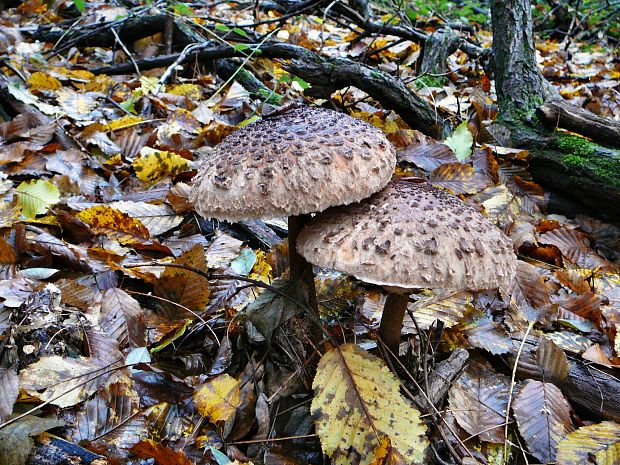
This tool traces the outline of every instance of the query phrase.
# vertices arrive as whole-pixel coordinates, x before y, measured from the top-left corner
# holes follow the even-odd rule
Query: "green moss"
[[[579,157],[587,156],[596,153],[598,149],[597,145],[581,137],[568,134],[559,133],[557,136],[557,145],[565,153]]]
[[[418,89],[429,87],[443,87],[446,83],[447,79],[444,77],[438,77],[429,75],[425,75],[415,80],[417,90]]]
[[[585,139],[577,136],[566,134],[557,134],[557,146],[565,154],[561,161],[568,167],[591,173],[591,176],[610,186],[616,187],[620,187],[620,151],[607,149]]]
[[[565,156],[562,160],[565,165],[572,167],[577,167],[581,168],[585,166],[587,162],[587,159],[578,155],[577,155],[570,154]]]

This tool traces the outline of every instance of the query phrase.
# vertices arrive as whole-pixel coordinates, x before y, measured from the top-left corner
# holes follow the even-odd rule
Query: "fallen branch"
[[[260,56],[266,58],[276,58],[291,60],[283,65],[286,70],[300,77],[314,86],[318,90],[328,95],[334,91],[349,86],[357,87],[378,101],[386,109],[395,111],[409,126],[435,138],[442,138],[451,130],[446,114],[438,113],[424,100],[419,97],[398,78],[385,74],[374,68],[345,58],[335,57],[326,57],[300,46],[278,43],[248,44],[249,49],[242,50],[231,46],[216,46],[206,43],[189,55],[180,63],[186,63],[197,59],[201,61],[247,56],[249,50],[260,49]],[[145,70],[169,66],[178,59],[179,53],[155,58],[135,61],[140,70]],[[124,74],[133,72],[134,68],[133,62],[124,64],[100,67],[89,70],[95,74]]]
[[[562,101],[552,101],[538,108],[538,115],[548,127],[560,127],[585,136],[590,138],[599,143],[610,146],[620,147],[620,123],[616,121],[598,116],[582,108],[574,106]]]

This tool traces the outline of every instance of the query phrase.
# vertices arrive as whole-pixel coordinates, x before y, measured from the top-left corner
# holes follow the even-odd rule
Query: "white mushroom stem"
[[[318,317],[318,305],[316,296],[316,292],[313,269],[311,264],[307,262],[305,258],[297,252],[297,239],[300,231],[305,225],[309,215],[298,215],[294,216],[289,216],[288,221],[289,262],[290,280],[300,280],[304,282],[308,291],[308,303],[311,309],[313,309]]]
[[[400,293],[390,292],[387,297],[384,307],[380,325],[379,332],[381,339],[389,350],[398,358],[399,348],[403,323],[404,318],[409,300],[409,293]]]

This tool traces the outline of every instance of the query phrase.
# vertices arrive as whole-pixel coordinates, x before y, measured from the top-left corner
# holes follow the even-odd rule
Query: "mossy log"
[[[614,222],[620,221],[620,150],[604,147],[579,136],[560,132],[548,136],[532,126],[527,137],[523,137],[525,132],[521,127],[520,138],[522,142],[515,145],[530,150],[530,172],[536,182],[543,186],[550,194],[549,211],[557,212],[571,217],[580,213]]]

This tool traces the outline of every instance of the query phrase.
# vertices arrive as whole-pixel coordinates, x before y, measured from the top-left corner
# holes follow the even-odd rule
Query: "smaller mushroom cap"
[[[330,206],[343,205],[359,201],[382,189],[390,181],[396,162],[395,150],[380,130],[363,121],[338,112],[312,107],[298,107],[245,126],[223,140],[207,157],[199,168],[189,200],[193,203],[197,212],[206,217],[230,221],[238,221],[305,214],[324,210]]]
[[[409,180],[396,180],[378,193],[361,202],[344,207],[336,207],[316,215],[299,234],[297,251],[311,263],[350,274],[363,281],[388,287],[404,289],[435,288],[481,290],[509,285],[516,268],[516,259],[510,240],[482,214],[456,197],[433,187],[429,183]]]

